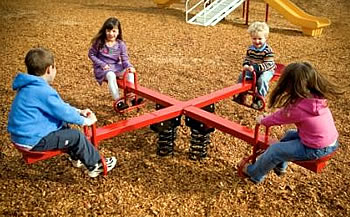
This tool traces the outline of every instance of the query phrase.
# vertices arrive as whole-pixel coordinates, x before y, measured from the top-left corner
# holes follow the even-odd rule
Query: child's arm
[[[88,109],[83,109],[83,110],[76,108],[76,112],[77,110],[79,114],[85,117],[86,117],[91,113],[93,112],[91,110],[87,108]]]
[[[246,56],[245,57],[242,66],[243,64],[243,69],[241,70],[245,71],[249,71],[253,72],[254,70],[254,68],[252,64],[251,64],[253,60],[252,59],[249,54],[250,52],[250,48],[252,47],[249,47],[246,52]]]
[[[109,65],[107,64],[101,60],[97,57],[99,51],[97,50],[96,45],[94,45],[89,49],[88,56],[95,65],[99,65],[102,68],[104,68]]]
[[[269,55],[265,56],[263,63],[259,64],[254,64],[252,65],[255,71],[259,73],[264,73],[262,72],[273,70],[275,68],[274,55],[275,54],[267,54]]]
[[[121,56],[122,65],[124,69],[129,68],[133,68],[133,65],[129,62],[129,58],[126,45],[125,44],[123,41],[118,42],[120,43],[121,54],[120,58]]]
[[[248,54],[249,48],[246,52],[246,55],[243,61],[243,65],[242,63],[243,67],[243,70],[247,70],[252,71],[250,70],[251,64],[250,65],[251,61]]]
[[[54,118],[65,122],[79,125],[83,125],[84,121],[84,117],[80,115],[80,114],[79,110],[72,106],[62,100],[56,91],[52,91],[52,92],[47,93],[47,97],[40,98],[43,100],[41,108],[50,118]]]
[[[302,119],[301,114],[298,108],[296,107],[291,107],[287,109],[285,108],[283,108],[269,115],[265,116],[263,116],[261,115],[256,118],[256,122],[263,125],[267,126],[267,127],[276,125],[293,124],[298,122]]]

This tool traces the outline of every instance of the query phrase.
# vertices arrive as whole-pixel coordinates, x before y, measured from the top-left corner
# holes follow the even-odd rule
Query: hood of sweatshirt
[[[38,76],[31,75],[23,73],[18,73],[13,82],[12,86],[13,90],[18,90],[29,85],[39,86],[46,83],[46,81],[40,77]]]
[[[314,97],[315,98],[308,98],[300,100],[300,101],[297,106],[304,111],[309,114],[317,116],[327,112],[327,108],[328,106],[327,101],[326,99]]]

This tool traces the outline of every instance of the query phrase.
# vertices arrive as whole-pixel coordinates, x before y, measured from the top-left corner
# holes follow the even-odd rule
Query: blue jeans
[[[74,129],[70,129],[68,125],[64,125],[64,127],[59,130],[52,132],[40,140],[39,143],[32,148],[31,151],[44,151],[56,149],[67,149],[67,152],[73,160],[79,160],[90,170],[94,168],[96,163],[98,163],[101,159],[99,154],[97,150],[89,141],[86,137],[81,131]]]
[[[258,93],[260,96],[265,97],[267,94],[269,87],[269,83],[272,78],[274,74],[274,73],[273,69],[272,71],[266,71],[261,74],[262,75],[257,76],[257,80],[256,84]],[[248,71],[246,71],[245,76],[246,80],[252,80],[253,78],[252,72]],[[243,79],[242,78],[242,73],[241,73],[238,79],[238,83],[241,83]]]
[[[300,138],[297,131],[291,130],[286,132],[283,138],[277,143],[272,145],[259,157],[255,163],[248,166],[246,171],[250,178],[253,182],[258,183],[264,180],[265,176],[273,169],[281,171],[285,171],[288,165],[288,161],[295,161],[314,160],[329,154],[335,151],[339,145],[338,140],[335,145],[331,146],[320,149],[315,149],[307,147],[301,143]]]

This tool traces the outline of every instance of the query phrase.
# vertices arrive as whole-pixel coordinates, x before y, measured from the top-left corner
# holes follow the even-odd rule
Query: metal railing
[[[203,10],[204,24],[206,21],[206,14],[207,14],[205,10],[206,6],[213,2],[212,0],[201,0],[196,3],[191,7],[190,4],[191,1],[193,2],[193,0],[188,0],[186,0],[186,22],[189,23],[189,14],[196,9],[198,9],[202,6],[204,8],[199,10]]]

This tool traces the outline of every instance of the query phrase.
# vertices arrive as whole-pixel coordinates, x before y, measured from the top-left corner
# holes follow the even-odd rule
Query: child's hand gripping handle
[[[90,126],[97,122],[97,119],[95,115],[91,110],[87,109],[83,111],[87,111],[86,112],[81,114],[84,116],[85,116],[84,119],[84,124],[82,125],[86,126]]]
[[[85,136],[90,140],[95,147],[99,146],[98,145],[98,141],[96,138],[96,125],[97,119],[95,115],[91,110],[87,109],[86,108],[86,113],[84,113],[85,114],[83,128]],[[89,127],[91,127],[91,130],[89,130]],[[81,114],[84,116],[82,112]]]
[[[245,65],[243,68],[242,73],[242,84],[245,85],[246,79],[246,75],[247,71],[250,71],[252,75],[252,79],[253,83],[252,84],[252,89],[254,93],[256,86],[256,81],[257,77],[256,72],[252,66]]]

